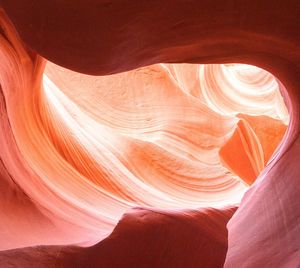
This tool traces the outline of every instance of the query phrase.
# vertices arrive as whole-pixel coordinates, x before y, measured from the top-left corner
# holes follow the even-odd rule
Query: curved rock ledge
[[[211,213],[213,225],[222,217],[222,225],[214,231],[221,236],[222,246],[216,242],[206,228],[204,243],[210,240],[219,255],[212,255],[209,245],[196,259],[194,247],[189,258],[186,249],[202,242],[187,230],[182,231],[178,241],[162,238],[193,222],[179,219],[185,215],[177,212],[178,220],[166,223],[171,227],[156,235],[164,242],[173,241],[174,245],[192,237],[184,251],[174,252],[174,268],[183,260],[188,268],[199,263],[209,268],[224,264],[226,234],[225,225],[228,221],[228,248],[224,267],[296,267],[300,265],[299,161],[300,149],[299,144],[300,6],[298,1],[240,1],[223,1],[217,4],[210,1],[141,1],[137,4],[130,1],[78,1],[70,3],[60,1],[2,0],[1,4],[8,16],[1,10],[0,63],[1,103],[1,182],[7,190],[5,195],[1,195],[2,217],[0,224],[3,237],[0,244],[2,250],[36,245],[75,244],[88,246],[107,236],[127,209],[136,205],[169,209],[205,207],[205,199],[219,206],[235,190],[240,191],[251,184],[234,216],[221,216],[223,209],[186,213],[200,213],[200,230]],[[242,63],[254,65],[269,71],[277,78],[276,85],[281,92],[290,117],[288,129],[278,149],[272,154],[285,130],[288,120],[282,103],[269,110],[264,105],[272,103],[272,94],[263,96],[263,102],[253,99],[260,111],[259,121],[252,117],[251,107],[244,107],[243,114],[237,116],[239,103],[219,87],[213,91],[209,90],[209,81],[217,84],[218,78],[214,80],[207,78],[231,70],[238,78],[240,70],[233,70],[228,63]],[[106,98],[119,96],[111,106],[88,106],[89,98],[101,101],[97,91],[105,82],[115,86],[121,81],[130,83],[134,78],[143,88],[153,82],[144,79],[149,75],[163,81],[164,93],[153,91],[142,107],[130,102],[138,94],[142,100],[143,92],[136,90],[110,92]],[[3,267],[10,267],[13,256],[25,261],[34,256],[48,265],[58,266],[59,257],[52,258],[50,248],[19,251],[4,251],[0,254]],[[93,80],[89,88],[93,95],[84,94],[84,90],[76,92],[74,84],[64,81],[63,77],[73,77],[78,86],[86,77],[67,71],[60,77],[61,68],[48,63],[44,72],[46,61],[41,56],[68,69],[92,75],[116,74]],[[96,263],[106,249],[94,251],[101,243],[91,247],[74,249],[79,267],[90,261]],[[211,164],[222,160],[226,167],[209,170],[210,178],[216,178],[212,192],[217,191],[218,195],[203,194],[209,189],[203,177],[208,171],[205,162],[197,152],[204,150]],[[216,134],[211,143],[197,143],[198,129]],[[176,113],[158,112],[151,101],[151,97],[160,106],[185,107]],[[134,184],[124,186],[124,168],[114,170],[112,163],[127,167]],[[221,64],[217,66],[176,66],[171,63]],[[232,150],[226,150],[231,143],[241,147],[232,157]],[[213,119],[213,125],[199,119],[202,113]],[[263,116],[273,116],[273,122],[268,129]],[[167,259],[162,258],[153,267],[167,266]],[[204,82],[200,90],[191,83],[198,80]],[[98,150],[103,152],[103,158],[93,162]],[[151,163],[146,170],[154,176],[146,178],[144,163]],[[82,124],[92,126],[94,130],[83,132]],[[140,248],[143,257],[148,250],[146,242]],[[127,255],[121,246],[117,254],[124,254],[130,259],[130,248]],[[238,157],[242,159],[242,167],[231,161]],[[151,220],[144,224],[156,223],[155,214],[150,214]],[[190,181],[182,183],[182,170]],[[211,148],[222,149],[220,158]],[[13,22],[23,41],[18,36],[8,19]],[[94,140],[100,133],[103,140],[100,144]],[[158,168],[160,163],[166,163],[167,171]],[[177,156],[188,152],[185,162]],[[186,138],[183,133],[184,128],[192,130]],[[122,98],[132,109],[121,106]],[[119,119],[108,121],[107,113]],[[115,181],[107,179],[113,170]],[[202,186],[195,174],[202,174]],[[135,181],[137,175],[144,179],[142,183]],[[137,108],[142,118],[132,114]],[[273,142],[267,145],[267,137],[273,137]],[[267,128],[266,132],[259,131],[261,125]],[[240,79],[245,79],[245,72],[241,71]],[[168,180],[168,172],[176,176]],[[107,163],[99,168],[95,163]],[[241,178],[231,178],[234,172]],[[227,180],[223,172],[231,174]],[[193,72],[205,75],[191,76]],[[161,139],[161,130],[167,138]],[[83,167],[88,161],[89,169]],[[132,220],[138,222],[140,215]],[[194,149],[186,151],[192,144]]]

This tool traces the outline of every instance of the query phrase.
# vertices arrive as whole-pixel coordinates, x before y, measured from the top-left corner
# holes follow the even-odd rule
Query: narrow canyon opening
[[[243,64],[158,64],[108,76],[91,76],[77,73],[48,62],[43,75],[43,90],[40,98],[41,124],[47,127],[45,133],[66,168],[60,174],[62,181],[68,169],[75,170],[77,174],[72,183],[87,183],[98,190],[94,193],[94,201],[90,206],[102,211],[105,203],[105,212],[109,207],[109,217],[117,221],[126,208],[140,206],[164,209],[183,209],[205,207],[223,207],[227,205],[238,205],[244,193],[262,171],[282,139],[287,128],[289,120],[289,115],[275,77],[266,71],[255,66]],[[75,204],[86,201],[84,197],[77,196]],[[57,183],[63,193],[66,186]],[[60,180],[55,175],[48,180]]]

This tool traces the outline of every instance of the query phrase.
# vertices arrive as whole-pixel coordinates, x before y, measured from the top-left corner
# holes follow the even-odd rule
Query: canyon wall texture
[[[1,210],[0,267],[223,267],[296,267],[300,265],[299,144],[300,6],[298,1],[154,1],[75,1],[71,3],[59,1],[1,0],[0,71],[1,96],[0,103]]]

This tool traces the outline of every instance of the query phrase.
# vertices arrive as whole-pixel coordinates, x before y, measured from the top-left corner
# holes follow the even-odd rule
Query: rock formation
[[[68,1],[1,0],[0,25],[0,122],[1,126],[0,139],[0,267],[223,267],[299,267],[300,261],[299,154],[300,4],[296,1],[219,1],[138,1]]]

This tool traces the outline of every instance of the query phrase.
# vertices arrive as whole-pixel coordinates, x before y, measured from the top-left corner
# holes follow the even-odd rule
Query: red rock
[[[0,123],[3,130],[0,137],[1,151],[1,206],[0,233],[4,234],[0,240],[1,250],[41,244],[85,244],[88,249],[68,247],[60,251],[55,247],[30,248],[1,252],[2,267],[17,266],[26,267],[28,260],[38,259],[37,265],[55,265],[59,251],[67,253],[61,257],[63,267],[78,259],[78,266],[95,265],[103,253],[109,250],[109,261],[117,261],[120,255],[132,264],[132,252],[127,243],[139,243],[138,265],[155,256],[153,265],[175,267],[199,265],[223,265],[227,267],[300,267],[299,150],[299,138],[300,8],[299,1],[225,1],[218,3],[211,1],[122,1],[64,1],[2,0],[0,50],[1,116]],[[236,128],[239,100],[247,100],[246,93],[239,98],[221,92],[231,81],[224,72],[208,66],[201,70],[205,75],[195,77],[195,81],[206,81],[204,88],[191,82],[191,73],[196,74],[201,69],[168,65],[148,66],[160,63],[242,63],[254,65],[271,72],[278,80],[279,87],[290,115],[289,126],[281,144],[269,161],[257,153],[260,142],[265,156],[270,156],[285,128],[274,124],[271,133],[277,133],[268,147],[264,135],[255,128],[256,120],[248,121],[255,134],[249,132],[230,140]],[[123,213],[136,205],[155,207],[166,210],[200,206],[234,202],[245,189],[244,185],[219,164],[217,154],[228,140],[240,145],[239,138],[247,136],[249,142],[256,136],[259,141],[247,151],[252,153],[245,158],[245,149],[236,151],[243,159],[242,169],[234,163],[226,165],[250,183],[255,180],[244,196],[238,209],[228,224],[228,250],[224,264],[226,222],[230,217],[222,216],[221,226],[214,220],[219,218],[218,211],[212,209],[212,229],[205,225],[211,213],[200,215],[199,223],[176,211],[176,220],[169,222],[168,217],[156,218],[156,214],[144,214],[150,218],[142,224],[140,214],[135,217],[127,216],[133,227],[111,240],[111,236],[103,240],[112,230]],[[73,95],[72,84],[78,85],[85,80],[83,75],[73,75],[76,80],[66,83],[59,75],[59,68],[54,66],[58,89],[46,79],[44,92],[41,87],[45,61],[40,56],[74,71],[95,75],[117,74],[113,77],[89,78],[92,96],[83,87]],[[263,98],[249,98],[250,104],[257,103],[261,114],[288,122],[278,93],[265,94]],[[168,240],[172,245],[172,260],[163,257],[153,247],[157,240],[159,247],[168,247]],[[207,246],[201,255],[195,248],[203,242],[219,249],[213,252]],[[258,86],[275,78],[259,71],[265,79],[252,82]],[[102,87],[106,84],[113,85],[111,94],[106,94]],[[93,105],[106,96],[108,105]],[[137,90],[138,87],[151,89],[148,99],[145,92]],[[181,231],[183,226],[192,226],[197,226],[192,234],[189,229]],[[168,106],[174,109],[158,111],[157,106]],[[254,157],[257,161],[250,168],[247,160]],[[178,244],[188,241],[188,247],[180,250]],[[13,22],[25,45],[20,40],[9,20]],[[246,80],[250,84],[248,75],[244,73],[238,80]],[[135,103],[136,95],[147,101]],[[122,93],[121,82],[129,84]],[[216,85],[215,91],[206,90],[212,84]],[[205,114],[211,121],[201,118],[198,114]],[[267,162],[258,179],[254,178]],[[164,91],[154,91],[160,84]],[[220,235],[221,244],[217,242],[215,235]],[[114,116],[115,120],[107,120],[109,114]],[[220,65],[223,69],[230,70],[230,66]],[[218,86],[217,74],[223,84]],[[198,138],[197,132],[208,137]],[[129,101],[122,107],[122,99]],[[139,86],[131,89],[131,83]],[[273,103],[277,97],[278,107]],[[178,240],[173,240],[176,232]],[[271,103],[270,109],[264,109]],[[251,104],[245,110],[251,110]]]

